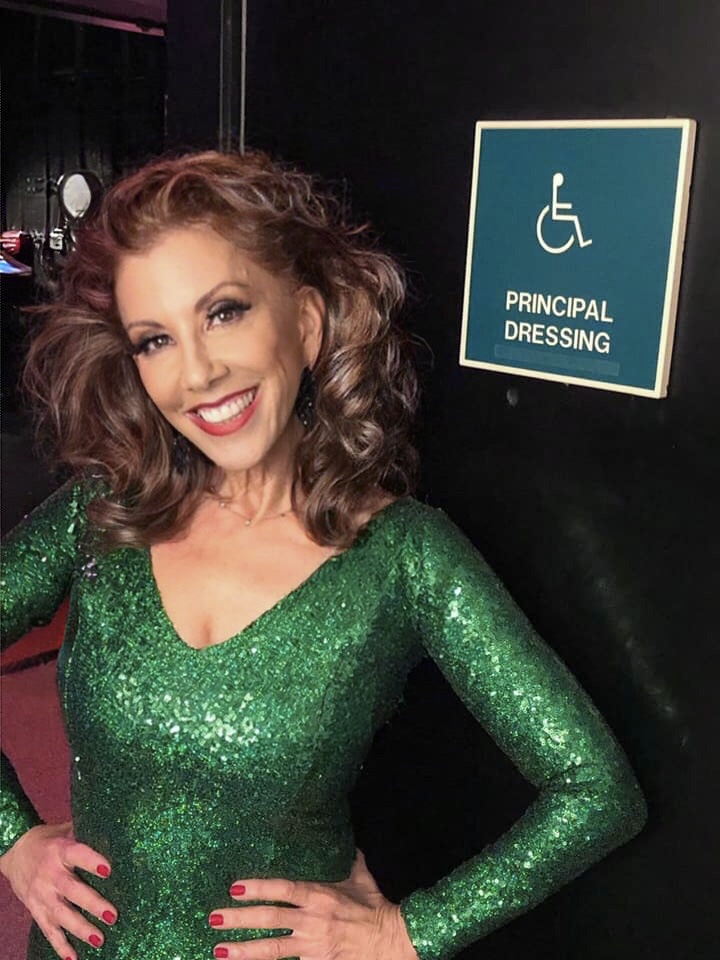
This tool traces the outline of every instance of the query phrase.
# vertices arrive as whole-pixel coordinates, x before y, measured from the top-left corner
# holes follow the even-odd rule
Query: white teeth
[[[224,422],[232,419],[240,415],[252,402],[256,398],[257,388],[232,399],[221,405],[212,407],[206,407],[196,410],[195,413],[207,422],[215,424]]]

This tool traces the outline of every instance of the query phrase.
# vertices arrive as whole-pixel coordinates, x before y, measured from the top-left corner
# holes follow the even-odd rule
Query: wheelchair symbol
[[[562,202],[558,199],[558,194],[565,181],[564,175],[559,172],[555,172],[552,179],[552,203],[544,207],[538,216],[536,224],[536,233],[538,242],[545,251],[551,254],[561,254],[567,251],[573,244],[576,238],[580,247],[585,247],[591,244],[592,240],[583,238],[579,217],[572,213],[562,211],[572,211],[572,203]],[[549,212],[553,221],[566,221],[574,224],[574,232],[564,244],[558,247],[550,246],[545,240],[543,234],[543,224]]]

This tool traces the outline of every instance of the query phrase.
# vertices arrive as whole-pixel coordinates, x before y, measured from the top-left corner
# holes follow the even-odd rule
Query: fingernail
[[[215,927],[223,925],[224,921],[223,916],[217,913],[214,913],[209,916],[209,925]]]
[[[229,952],[227,948],[220,946],[214,947],[214,957],[218,960],[226,960],[229,956]]]
[[[102,918],[105,922],[109,924],[113,924],[116,922],[117,918],[115,914],[109,910],[105,910],[102,914]]]
[[[241,896],[245,894],[246,888],[244,884],[238,883],[233,883],[230,889],[231,896]]]
[[[88,941],[93,947],[98,948],[102,946],[102,941],[101,937],[96,934],[92,934],[88,937]]]
[[[101,877],[106,878],[110,876],[110,870],[105,864],[101,864],[97,866],[96,871]]]

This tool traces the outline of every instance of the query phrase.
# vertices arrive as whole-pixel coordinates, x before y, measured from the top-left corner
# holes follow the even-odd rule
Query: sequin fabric
[[[66,636],[59,658],[58,681],[72,757],[71,788],[76,836],[108,857],[114,868],[109,880],[87,877],[120,911],[101,951],[74,941],[79,957],[117,960],[208,960],[217,942],[279,935],[287,930],[215,931],[207,925],[210,909],[232,904],[227,890],[234,880],[260,876],[336,882],[348,876],[356,851],[346,798],[375,733],[399,704],[408,671],[426,654],[433,658],[468,708],[538,790],[538,798],[508,832],[429,888],[416,890],[401,901],[401,912],[420,960],[444,960],[542,899],[641,828],[646,806],[626,758],[595,709],[555,654],[541,642],[473,546],[442,511],[405,497],[376,514],[349,550],[325,562],[308,580],[238,634],[213,648],[192,649],[179,638],[162,607],[147,551],[129,548],[89,557],[83,539],[88,482],[63,488],[12,532],[4,548],[4,627],[10,640],[49,618],[69,590],[71,603]],[[9,767],[3,778],[0,825],[4,850],[38,819]],[[50,960],[55,954],[35,927],[28,947],[30,960]]]

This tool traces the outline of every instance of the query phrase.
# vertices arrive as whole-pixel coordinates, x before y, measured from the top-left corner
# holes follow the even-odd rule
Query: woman
[[[1,869],[35,919],[29,957],[77,960],[100,948],[108,960],[299,957],[303,960],[443,960],[540,900],[638,830],[646,817],[643,798],[619,746],[575,680],[537,637],[473,547],[445,515],[410,497],[415,456],[407,436],[418,393],[404,338],[392,320],[402,300],[402,281],[393,262],[370,247],[305,175],[281,169],[262,156],[206,153],[156,162],[110,189],[95,223],[84,232],[30,353],[26,380],[76,477],[13,531],[5,550],[6,625],[12,638],[49,616],[69,589],[72,603],[57,672],[72,755],[73,825],[42,825],[10,773],[3,783]],[[346,798],[375,732],[397,706],[408,671],[429,653],[469,708],[539,791],[539,797],[509,832],[431,887],[392,903],[382,896],[354,843]]]

